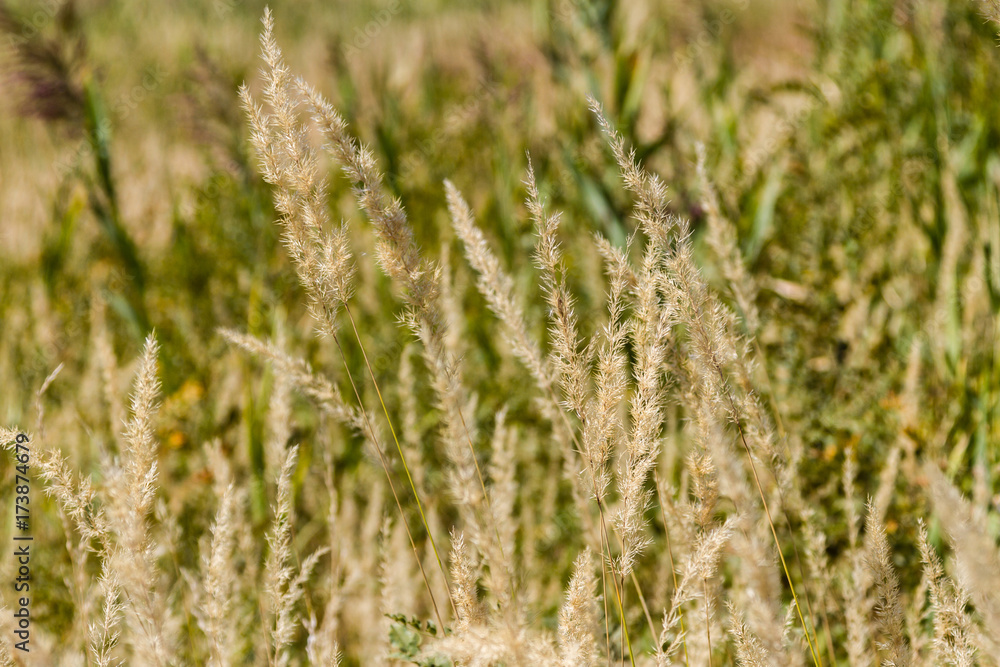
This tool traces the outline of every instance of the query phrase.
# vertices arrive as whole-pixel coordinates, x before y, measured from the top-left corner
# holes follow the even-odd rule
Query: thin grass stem
[[[441,628],[446,627],[441,616],[435,597],[407,521],[398,495],[390,475],[387,463],[379,445],[377,437],[363,404],[361,397],[349,368],[346,356],[338,336],[334,332],[333,337],[345,367],[346,372],[355,395],[359,403],[364,420],[372,437],[372,441],[386,476],[389,487],[400,513],[401,521],[404,527],[433,607],[435,615]],[[450,587],[448,587],[449,597],[451,599]]]
[[[457,612],[451,591],[449,581],[432,532],[428,522],[414,481],[399,442],[398,437],[371,366],[352,312],[348,304],[344,302],[344,307],[350,321],[358,344],[387,422],[409,484],[415,499],[417,508],[437,562],[445,582],[452,608],[457,619]],[[362,407],[362,412],[367,416]],[[357,388],[354,392],[357,396]],[[361,399],[358,395],[359,404]],[[352,388],[354,383],[352,378]]]
[[[654,469],[653,473],[659,504],[660,510],[665,532],[666,547],[671,573],[674,590],[677,590],[678,584],[675,563],[673,558],[669,527],[667,521],[666,512],[664,507],[658,475]],[[682,639],[682,645],[685,657],[685,663],[686,667],[690,666],[686,638]],[[685,631],[683,609],[678,609],[682,637]]]

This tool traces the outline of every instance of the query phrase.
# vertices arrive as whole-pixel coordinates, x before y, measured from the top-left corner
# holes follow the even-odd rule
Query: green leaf
[[[407,625],[396,622],[391,626],[389,634],[390,645],[396,650],[401,658],[410,659],[414,659],[418,655],[421,639],[419,633]]]

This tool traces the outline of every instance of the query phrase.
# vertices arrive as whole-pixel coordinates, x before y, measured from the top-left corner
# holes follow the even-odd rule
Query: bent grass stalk
[[[748,460],[752,474],[780,560],[785,578],[789,586],[796,612],[806,638],[814,664],[818,667],[824,667],[817,650],[818,642],[818,634],[815,644],[803,615],[793,581],[786,562],[771,514],[744,430],[739,418],[739,412],[734,398],[717,359],[713,356],[710,363],[718,373],[725,398],[728,403],[733,422],[738,432]],[[707,337],[707,333],[703,329],[703,324],[700,319],[695,319],[694,324],[700,328],[702,335]]]
[[[367,413],[364,409],[361,397],[348,366],[346,355],[335,331],[333,337],[345,367],[352,388],[361,408],[362,415],[372,437],[372,441],[386,475],[389,486],[400,513],[401,520],[412,548],[415,558],[440,626],[445,627],[435,598],[418,551],[389,472],[388,466]],[[454,603],[446,576],[445,581],[449,596],[454,610]],[[431,535],[430,530],[421,510],[421,516],[429,536]],[[407,477],[411,477],[404,460],[404,466],[407,470]],[[439,557],[438,564],[442,565]],[[416,498],[416,491],[414,486],[414,493]]]
[[[354,334],[360,349],[369,374],[377,394],[384,415],[386,419],[404,470],[415,499],[419,515],[426,531],[436,560],[444,578],[452,608],[457,617],[457,610],[452,596],[445,569],[428,522],[413,479],[398,439],[397,434],[387,409],[379,386],[372,369],[364,346],[361,340],[354,316],[349,306],[345,302],[344,306],[350,320]],[[341,348],[341,355],[343,359],[343,352]],[[346,357],[344,361],[346,368]]]
[[[815,665],[822,667],[817,651],[810,636],[808,627],[803,616],[796,592],[781,547],[771,515],[753,459],[752,454],[743,432],[742,426],[737,423],[738,430],[749,461],[755,484],[757,488],[779,556],[784,574],[789,586],[798,617],[801,624]]]
[[[817,655],[820,660],[820,667],[824,666],[821,659],[818,629],[814,621],[815,615],[812,608],[809,581],[805,574],[805,570],[802,564],[796,540],[792,536],[791,543],[796,565],[803,583],[803,591],[806,604],[806,610],[812,624]],[[788,514],[781,485],[777,483],[776,487],[781,505],[781,512],[790,536],[794,534]],[[834,660],[832,644],[828,649],[830,659]],[[773,466],[768,466],[770,473],[777,477]],[[822,615],[825,622],[826,620],[825,609]],[[831,641],[828,634],[827,641]],[[829,631],[827,622],[827,630]]]

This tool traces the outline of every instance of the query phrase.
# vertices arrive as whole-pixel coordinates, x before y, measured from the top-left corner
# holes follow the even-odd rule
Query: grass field
[[[0,663],[7,665],[870,665],[1000,665],[1000,10],[995,3],[951,0],[695,0],[368,1],[265,4],[246,0],[162,3],[46,0],[0,4],[0,440],[0,542]]]

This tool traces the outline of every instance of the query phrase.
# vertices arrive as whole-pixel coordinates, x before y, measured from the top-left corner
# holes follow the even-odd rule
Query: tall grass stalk
[[[706,285],[699,282],[698,271],[690,258],[684,223],[673,221],[667,212],[664,185],[654,176],[647,175],[635,161],[634,153],[627,152],[624,141],[605,117],[599,104],[591,97],[590,106],[607,138],[620,168],[627,188],[638,198],[637,217],[651,243],[664,248],[664,255],[673,266],[676,283],[669,286],[676,291],[680,306],[692,331],[696,346],[709,370],[716,377],[707,379],[710,390],[719,394],[725,403],[732,423],[736,429],[743,447],[774,542],[814,664],[819,667],[821,663],[809,628],[803,616],[793,581],[789,573],[782,549],[742,422],[745,417],[744,411],[739,408],[719,359],[719,346],[727,335],[713,326],[711,331],[707,322],[714,322],[718,316],[705,308],[711,308],[708,302]],[[667,253],[666,248],[672,232],[677,233],[680,242],[673,253]]]
[[[494,571],[503,575],[512,600],[516,601],[516,591],[510,560],[504,552],[499,529],[476,453],[471,432],[465,418],[458,362],[450,355],[445,342],[447,323],[441,311],[438,269],[421,256],[401,203],[385,194],[381,176],[370,152],[361,146],[348,134],[345,121],[322,95],[308,83],[298,80],[297,85],[312,112],[314,121],[327,140],[325,147],[333,156],[353,183],[360,183],[355,189],[356,198],[374,226],[378,240],[377,258],[384,271],[403,286],[409,308],[404,319],[410,329],[423,342],[426,363],[433,376],[440,407],[446,416],[446,452],[455,464],[457,476],[467,475],[464,469],[470,466],[474,470],[499,554]],[[467,452],[461,452],[459,441],[467,447]]]
[[[319,176],[316,156],[306,141],[305,129],[297,122],[297,93],[279,47],[273,39],[273,17],[268,9],[264,15],[261,42],[267,80],[265,94],[275,116],[267,115],[253,100],[247,87],[243,85],[240,94],[253,130],[252,138],[261,159],[266,178],[278,188],[276,206],[282,214],[286,245],[295,261],[300,279],[311,295],[311,309],[319,324],[321,332],[333,338],[359,406],[361,415],[383,468],[440,625],[444,624],[389,471],[380,443],[350,371],[348,361],[337,334],[336,313],[341,306],[345,308],[352,292],[353,267],[343,228],[328,235],[324,196],[326,184]],[[416,488],[390,420],[390,427],[423,524],[446,585],[448,579]],[[352,327],[360,345],[364,349],[352,316]]]

